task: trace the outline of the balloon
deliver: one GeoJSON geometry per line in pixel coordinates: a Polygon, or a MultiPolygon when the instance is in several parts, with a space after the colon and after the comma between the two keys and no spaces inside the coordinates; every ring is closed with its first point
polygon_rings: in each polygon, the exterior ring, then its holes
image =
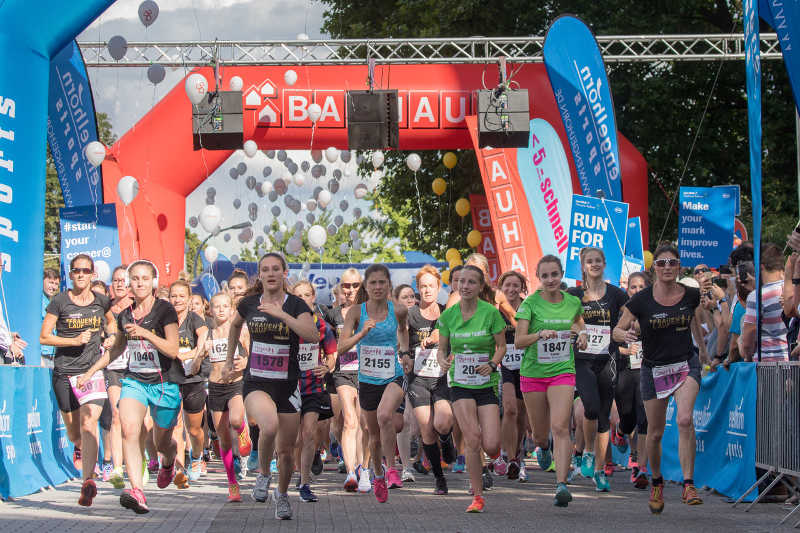
{"type": "Polygon", "coordinates": [[[213,187],[209,187],[206,192],[208,196],[212,197],[216,195],[216,189],[213,187]]]}
{"type": "Polygon", "coordinates": [[[204,250],[204,255],[206,259],[209,263],[213,263],[217,260],[218,256],[218,251],[216,247],[212,246],[207,246],[204,250]]]}
{"type": "Polygon", "coordinates": [[[243,175],[247,170],[247,166],[244,162],[240,162],[237,166],[236,168],[240,175],[243,175]]]}
{"type": "Polygon", "coordinates": [[[138,15],[140,20],[145,27],[148,27],[154,23],[158,16],[159,12],[159,8],[155,1],[151,0],[144,0],[140,5],[138,9],[138,15]]]}
{"type": "Polygon", "coordinates": [[[334,223],[337,227],[341,227],[342,225],[344,220],[342,216],[341,215],[337,215],[334,219],[334,223]]]}
{"type": "Polygon", "coordinates": [[[337,229],[336,225],[332,224],[329,224],[327,228],[327,233],[332,236],[336,235],[337,231],[337,229]]]}
{"type": "Polygon", "coordinates": [[[228,233],[226,233],[223,238],[224,242],[229,242],[231,238],[231,235],[228,233]]]}
{"type": "Polygon", "coordinates": [[[316,200],[312,199],[308,199],[306,202],[306,207],[309,211],[313,211],[317,208],[317,204],[316,200]]]}
{"type": "Polygon", "coordinates": [[[196,216],[192,216],[191,218],[190,216],[189,223],[190,227],[195,228],[197,227],[199,222],[196,216]]]}
{"type": "Polygon", "coordinates": [[[271,209],[271,212],[274,217],[278,217],[279,216],[281,211],[279,206],[275,205],[273,205],[271,209]]]}
{"type": "Polygon", "coordinates": [[[449,262],[449,268],[452,269],[457,266],[463,265],[463,261],[459,256],[458,258],[454,260],[449,262]]]}
{"type": "Polygon", "coordinates": [[[410,153],[406,159],[406,163],[409,169],[413,172],[418,171],[421,165],[421,159],[419,155],[415,153],[410,153]]]}
{"type": "Polygon", "coordinates": [[[139,189],[138,181],[133,176],[125,176],[118,181],[117,190],[118,195],[123,204],[127,206],[134,200],[138,193],[139,189]]]}
{"type": "Polygon", "coordinates": [[[276,158],[277,156],[278,161],[283,162],[287,161],[287,154],[285,150],[278,150],[276,158]]]}
{"type": "Polygon", "coordinates": [[[312,213],[308,213],[306,216],[306,221],[310,224],[314,224],[316,218],[312,213]]]}
{"type": "Polygon", "coordinates": [[[446,152],[443,157],[443,164],[447,169],[451,169],[455,167],[457,163],[457,157],[455,153],[451,152],[446,152]]]}
{"type": "Polygon", "coordinates": [[[363,184],[358,184],[354,189],[354,194],[355,198],[360,199],[364,198],[366,195],[368,191],[367,186],[363,184]]]}
{"type": "Polygon", "coordinates": [[[312,103],[308,108],[307,112],[310,119],[315,124],[320,117],[322,110],[320,106],[316,103],[312,103]]]}
{"type": "Polygon", "coordinates": [[[222,219],[222,212],[217,206],[211,205],[203,208],[199,216],[199,220],[201,225],[206,232],[211,233],[217,230],[222,219]]]}
{"type": "Polygon", "coordinates": [[[349,204],[346,200],[342,200],[339,205],[339,207],[341,211],[345,211],[348,209],[349,205],[349,204]]]}
{"type": "Polygon", "coordinates": [[[644,257],[645,269],[648,270],[650,269],[654,258],[653,259],[653,254],[649,250],[645,250],[643,256],[644,257]]]}
{"type": "Polygon", "coordinates": [[[237,167],[234,167],[229,170],[229,174],[232,179],[238,179],[239,174],[237,169],[235,168],[237,167]]]}
{"type": "Polygon", "coordinates": [[[308,231],[307,236],[309,243],[312,247],[317,249],[323,247],[327,240],[327,234],[326,229],[319,225],[312,225],[308,231]]]}
{"type": "Polygon", "coordinates": [[[111,272],[109,264],[103,260],[94,260],[94,267],[96,279],[108,284],[111,280],[111,272]]]}
{"type": "Polygon", "coordinates": [[[361,218],[362,212],[360,208],[357,207],[353,209],[353,215],[355,219],[361,218]]]}
{"type": "Polygon", "coordinates": [[[342,171],[339,169],[335,169],[333,172],[333,176],[337,181],[342,179],[342,171]]]}
{"type": "Polygon", "coordinates": [[[456,249],[454,248],[450,248],[445,252],[445,257],[448,262],[452,262],[457,259],[460,260],[461,258],[460,252],[456,249]]]}
{"type": "Polygon", "coordinates": [[[125,38],[119,35],[116,35],[109,40],[107,44],[107,48],[109,52],[113,59],[117,61],[121,60],[125,56],[127,49],[127,42],[125,38]]]}
{"type": "Polygon", "coordinates": [[[241,91],[243,87],[243,81],[241,77],[237,76],[233,76],[229,81],[229,87],[231,91],[241,91]]]}
{"type": "Polygon", "coordinates": [[[268,198],[270,202],[274,202],[277,200],[278,196],[278,192],[274,190],[273,190],[268,193],[268,198]]]}
{"type": "Polygon", "coordinates": [[[239,209],[240,208],[242,203],[241,200],[242,199],[237,198],[233,200],[233,205],[235,209],[239,209]]]}
{"type": "Polygon", "coordinates": [[[442,272],[441,275],[442,282],[446,285],[450,285],[450,277],[451,273],[450,269],[449,269],[442,272]]]}
{"type": "Polygon", "coordinates": [[[349,249],[349,245],[346,243],[341,243],[339,249],[339,250],[342,255],[346,255],[348,253],[349,249]]]}
{"type": "Polygon", "coordinates": [[[230,261],[233,265],[234,264],[238,263],[240,259],[239,256],[235,254],[230,257],[230,261]]]}
{"type": "Polygon", "coordinates": [[[468,199],[464,198],[461,198],[456,201],[455,207],[457,214],[461,217],[467,216],[470,212],[470,203],[468,199]]]}
{"type": "Polygon", "coordinates": [[[284,74],[284,80],[288,87],[289,86],[293,86],[296,82],[298,78],[298,77],[297,73],[293,70],[287,70],[284,74]]]}
{"type": "Polygon", "coordinates": [[[360,250],[361,246],[361,241],[359,240],[355,240],[354,242],[353,240],[352,246],[354,250],[360,250]]]}
{"type": "Polygon", "coordinates": [[[433,192],[438,196],[440,196],[446,191],[447,185],[446,181],[442,178],[437,178],[433,180],[432,185],[433,192]]]}
{"type": "Polygon", "coordinates": [[[372,162],[373,166],[376,170],[383,164],[384,160],[384,155],[381,151],[377,151],[372,153],[372,162]]]}
{"type": "Polygon", "coordinates": [[[339,156],[339,150],[334,147],[328,147],[325,151],[325,156],[326,160],[330,163],[335,163],[339,156]]]}
{"type": "Polygon", "coordinates": [[[299,173],[294,176],[294,183],[298,186],[302,187],[304,185],[305,179],[304,175],[301,173],[299,173]]]}
{"type": "Polygon", "coordinates": [[[330,179],[328,183],[328,190],[332,193],[334,194],[338,192],[339,188],[339,182],[334,179],[330,179]]]}
{"type": "Polygon", "coordinates": [[[354,229],[349,232],[349,236],[351,240],[357,240],[359,237],[359,232],[356,230],[354,229]]]}
{"type": "Polygon", "coordinates": [[[211,196],[208,196],[206,199],[206,205],[214,205],[215,203],[215,198],[211,196]]]}
{"type": "Polygon", "coordinates": [[[348,150],[344,150],[340,152],[339,156],[343,163],[349,163],[351,159],[351,152],[348,150]]]}
{"type": "Polygon", "coordinates": [[[287,230],[287,226],[284,224],[280,224],[279,227],[279,231],[283,233],[285,233],[287,230]]]}
{"type": "Polygon", "coordinates": [[[292,237],[287,241],[286,248],[287,252],[294,255],[301,251],[302,247],[302,241],[296,237],[292,237]]]}
{"type": "Polygon", "coordinates": [[[160,82],[164,80],[166,72],[163,66],[159,64],[153,64],[148,67],[147,72],[147,76],[149,81],[155,85],[159,84],[160,82]]]}
{"type": "Polygon", "coordinates": [[[271,182],[267,181],[265,181],[261,183],[261,189],[262,193],[267,194],[268,194],[273,190],[273,186],[271,182]]]}
{"type": "Polygon", "coordinates": [[[258,214],[258,207],[256,203],[252,202],[248,205],[248,211],[249,217],[252,222],[255,222],[257,218],[258,214]]]}
{"type": "Polygon", "coordinates": [[[185,90],[188,97],[192,104],[196,105],[200,103],[206,95],[208,91],[208,82],[204,76],[198,73],[193,73],[186,78],[185,85],[185,90]]]}
{"type": "Polygon", "coordinates": [[[269,177],[272,173],[272,167],[268,165],[269,166],[264,167],[263,171],[262,172],[264,178],[269,177]]]}
{"type": "Polygon", "coordinates": [[[473,230],[468,233],[467,238],[467,244],[472,248],[477,248],[481,243],[482,239],[482,235],[480,231],[476,230],[473,230]]]}
{"type": "Polygon", "coordinates": [[[275,180],[273,184],[275,192],[276,192],[281,195],[285,194],[287,190],[288,186],[287,182],[280,178],[279,178],[275,180]]]}
{"type": "Polygon", "coordinates": [[[255,156],[258,150],[257,143],[251,139],[244,142],[243,149],[247,157],[251,158],[255,156]]]}
{"type": "Polygon", "coordinates": [[[323,207],[325,207],[331,202],[332,196],[330,192],[326,190],[321,190],[317,198],[318,204],[323,207]]]}
{"type": "Polygon", "coordinates": [[[251,190],[255,189],[256,184],[256,180],[254,176],[248,176],[246,180],[246,185],[249,190],[251,190]]]}
{"type": "Polygon", "coordinates": [[[298,33],[296,39],[299,40],[309,40],[309,36],[307,34],[303,33],[298,33]]]}
{"type": "Polygon", "coordinates": [[[85,149],[85,155],[90,164],[95,167],[101,165],[105,158],[106,154],[106,148],[100,141],[93,141],[88,143],[85,149]]]}

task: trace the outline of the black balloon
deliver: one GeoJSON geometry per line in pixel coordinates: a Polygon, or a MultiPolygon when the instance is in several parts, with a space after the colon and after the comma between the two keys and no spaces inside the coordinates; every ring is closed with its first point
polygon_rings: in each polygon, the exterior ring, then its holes
{"type": "Polygon", "coordinates": [[[342,162],[347,163],[351,160],[351,152],[348,150],[341,150],[339,156],[342,162]]]}
{"type": "Polygon", "coordinates": [[[248,189],[252,190],[255,188],[256,184],[256,178],[253,176],[248,176],[246,180],[246,185],[248,189]]]}
{"type": "Polygon", "coordinates": [[[259,198],[263,198],[264,196],[263,189],[262,191],[261,183],[257,183],[255,187],[255,190],[259,198]]]}
{"type": "Polygon", "coordinates": [[[332,194],[336,194],[338,192],[339,188],[339,182],[334,179],[330,179],[328,183],[328,189],[332,194]]]}
{"type": "Polygon", "coordinates": [[[307,219],[308,224],[313,224],[315,221],[315,217],[312,213],[308,213],[306,216],[306,221],[307,219]]]}
{"type": "Polygon", "coordinates": [[[323,174],[324,167],[321,165],[316,165],[311,168],[311,174],[313,178],[319,179],[323,174]]]}
{"type": "Polygon", "coordinates": [[[298,166],[297,164],[293,162],[289,162],[287,165],[287,167],[292,175],[294,175],[298,170],[298,166]]]}
{"type": "Polygon", "coordinates": [[[226,242],[230,241],[231,237],[232,236],[228,233],[226,233],[223,238],[225,242],[226,242]]]}
{"type": "Polygon", "coordinates": [[[349,205],[347,201],[346,200],[342,200],[339,205],[341,211],[345,211],[348,209],[349,205]]]}
{"type": "Polygon", "coordinates": [[[209,187],[206,192],[207,195],[210,196],[215,196],[216,192],[216,189],[213,187],[209,187]]]}
{"type": "Polygon", "coordinates": [[[265,166],[262,172],[265,178],[270,176],[272,172],[272,167],[270,166],[265,166]]]}
{"type": "Polygon", "coordinates": [[[250,220],[254,222],[257,218],[258,214],[258,207],[256,203],[250,203],[248,207],[248,215],[250,219],[250,220]]]}
{"type": "Polygon", "coordinates": [[[269,150],[265,152],[266,156],[271,159],[275,157],[275,150],[269,150]]]}
{"type": "Polygon", "coordinates": [[[206,199],[206,205],[214,205],[215,203],[215,198],[210,196],[209,195],[206,199]]]}
{"type": "Polygon", "coordinates": [[[242,203],[240,199],[239,198],[235,198],[233,202],[233,205],[235,209],[239,209],[240,208],[242,203]]]}
{"type": "Polygon", "coordinates": [[[273,184],[274,190],[280,195],[287,193],[288,185],[286,181],[278,177],[273,184]]]}
{"type": "Polygon", "coordinates": [[[242,175],[246,172],[247,168],[246,164],[244,162],[240,162],[237,166],[237,170],[240,175],[242,175]]]}
{"type": "Polygon", "coordinates": [[[330,236],[334,236],[337,232],[337,228],[336,225],[332,224],[331,224],[327,226],[327,231],[330,236]]]}
{"type": "Polygon", "coordinates": [[[310,168],[310,163],[307,161],[303,161],[300,166],[301,170],[304,172],[308,172],[308,171],[310,168]]]}
{"type": "Polygon", "coordinates": [[[341,215],[337,215],[334,219],[334,223],[337,227],[341,227],[343,223],[343,218],[341,215]]]}
{"type": "Polygon", "coordinates": [[[238,179],[239,173],[236,167],[230,169],[229,174],[232,179],[238,179]]]}
{"type": "Polygon", "coordinates": [[[355,219],[361,218],[362,214],[362,210],[359,208],[357,207],[353,209],[353,215],[355,219]]]}
{"type": "Polygon", "coordinates": [[[271,202],[275,202],[277,200],[278,196],[278,195],[277,191],[273,190],[268,193],[268,198],[271,202]]]}
{"type": "Polygon", "coordinates": [[[286,151],[282,150],[281,150],[277,152],[277,159],[282,162],[286,161],[287,155],[286,151]]]}
{"type": "Polygon", "coordinates": [[[314,199],[317,199],[319,194],[323,189],[322,187],[318,186],[316,187],[315,187],[313,191],[313,195],[314,199]]]}
{"type": "Polygon", "coordinates": [[[275,205],[271,207],[271,212],[274,217],[278,217],[279,216],[281,211],[279,206],[275,205]]]}
{"type": "Polygon", "coordinates": [[[341,180],[342,176],[342,171],[339,169],[334,169],[333,173],[333,177],[337,180],[341,180]]]}
{"type": "Polygon", "coordinates": [[[311,150],[311,154],[310,154],[312,159],[315,163],[319,163],[322,161],[323,155],[321,150],[311,150]]]}

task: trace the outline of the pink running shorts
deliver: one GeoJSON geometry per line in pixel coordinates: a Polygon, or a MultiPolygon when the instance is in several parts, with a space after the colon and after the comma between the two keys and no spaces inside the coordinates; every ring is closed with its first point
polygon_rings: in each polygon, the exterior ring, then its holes
{"type": "Polygon", "coordinates": [[[556,376],[544,378],[531,378],[523,376],[520,376],[520,384],[521,392],[545,392],[549,387],[566,385],[575,387],[575,374],[571,373],[564,373],[556,376]]]}

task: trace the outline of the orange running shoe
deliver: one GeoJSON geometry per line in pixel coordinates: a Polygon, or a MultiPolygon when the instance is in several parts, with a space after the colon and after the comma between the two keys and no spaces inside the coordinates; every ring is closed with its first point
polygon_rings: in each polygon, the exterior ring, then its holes
{"type": "Polygon", "coordinates": [[[682,494],[682,502],[688,505],[699,505],[703,504],[703,501],[698,495],[696,487],[692,483],[684,486],[682,494]]]}
{"type": "Polygon", "coordinates": [[[651,513],[656,514],[660,514],[663,510],[664,506],[663,491],[663,485],[662,484],[658,485],[652,485],[651,489],[650,498],[648,503],[651,513]]]}
{"type": "Polygon", "coordinates": [[[480,513],[484,512],[485,502],[481,496],[475,495],[471,504],[466,510],[467,513],[480,513]]]}
{"type": "Polygon", "coordinates": [[[188,489],[190,485],[189,480],[183,470],[179,470],[175,475],[173,482],[178,489],[188,489]]]}
{"type": "Polygon", "coordinates": [[[239,485],[237,483],[229,484],[228,490],[229,488],[228,502],[242,502],[241,498],[240,489],[239,485]]]}
{"type": "Polygon", "coordinates": [[[240,433],[238,435],[239,450],[240,456],[248,456],[252,449],[252,442],[248,433],[246,426],[245,429],[240,433]]]}

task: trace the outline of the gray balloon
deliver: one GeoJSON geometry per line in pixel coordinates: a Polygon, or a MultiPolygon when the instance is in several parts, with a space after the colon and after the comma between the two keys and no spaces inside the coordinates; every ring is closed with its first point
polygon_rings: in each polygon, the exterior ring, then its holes
{"type": "Polygon", "coordinates": [[[264,192],[263,192],[261,187],[261,183],[257,183],[254,189],[259,198],[263,198],[264,196],[264,192]]]}
{"type": "Polygon", "coordinates": [[[277,159],[282,162],[286,160],[287,156],[287,154],[285,150],[281,150],[277,152],[277,159]]]}
{"type": "Polygon", "coordinates": [[[247,171],[247,167],[245,163],[244,162],[240,162],[237,166],[237,171],[238,171],[240,175],[242,175],[247,171]]]}
{"type": "Polygon", "coordinates": [[[353,209],[353,215],[355,219],[361,218],[362,214],[362,210],[359,208],[357,207],[353,209]]]}
{"type": "Polygon", "coordinates": [[[256,182],[256,178],[253,176],[248,176],[246,180],[246,185],[248,189],[252,190],[255,188],[256,182]]]}
{"type": "Polygon", "coordinates": [[[240,199],[239,198],[235,198],[233,202],[233,205],[235,209],[239,209],[240,208],[242,203],[240,199]]]}
{"type": "Polygon", "coordinates": [[[301,205],[299,202],[295,201],[296,202],[292,202],[291,206],[289,207],[291,211],[295,213],[295,214],[299,214],[302,208],[301,209],[301,205]]]}
{"type": "Polygon", "coordinates": [[[356,250],[360,250],[361,246],[361,241],[359,240],[354,240],[352,244],[353,249],[356,250]]]}
{"type": "Polygon", "coordinates": [[[245,228],[239,233],[238,238],[240,242],[245,243],[250,241],[253,237],[253,233],[252,228],[245,228]]]}
{"type": "Polygon", "coordinates": [[[339,156],[342,162],[347,163],[351,160],[351,152],[348,150],[341,150],[339,156]]]}
{"type": "Polygon", "coordinates": [[[196,216],[192,216],[191,218],[190,216],[189,223],[190,227],[195,228],[198,226],[198,220],[196,216]]]}
{"type": "Polygon", "coordinates": [[[354,229],[349,232],[349,236],[351,240],[357,240],[359,237],[359,232],[356,230],[354,229]]]}
{"type": "Polygon", "coordinates": [[[284,179],[278,178],[273,183],[274,190],[280,195],[284,195],[287,191],[288,185],[284,179]]]}
{"type": "Polygon", "coordinates": [[[144,0],[140,5],[138,9],[138,15],[140,20],[145,27],[148,27],[155,22],[159,13],[159,8],[156,2],[152,0],[144,0]]]}
{"type": "Polygon", "coordinates": [[[265,152],[265,154],[266,156],[271,159],[275,158],[276,153],[275,150],[269,150],[265,152]]]}
{"type": "Polygon", "coordinates": [[[273,205],[271,209],[271,212],[274,217],[278,217],[279,216],[281,211],[279,206],[275,205],[273,205]]]}
{"type": "Polygon", "coordinates": [[[362,165],[365,160],[364,155],[359,153],[356,158],[357,165],[362,165]]]}
{"type": "Polygon", "coordinates": [[[331,224],[327,226],[327,231],[330,236],[334,236],[337,233],[338,229],[336,225],[332,224],[331,224]]]}
{"type": "Polygon", "coordinates": [[[339,188],[339,182],[334,179],[330,179],[328,183],[328,189],[332,194],[336,194],[338,192],[339,188]]]}
{"type": "Polygon", "coordinates": [[[337,227],[341,227],[343,223],[343,218],[341,215],[337,215],[334,219],[334,223],[337,227]]]}
{"type": "Polygon", "coordinates": [[[316,187],[315,187],[313,191],[313,195],[314,199],[317,199],[319,194],[323,189],[322,187],[318,186],[316,187]]]}
{"type": "Polygon", "coordinates": [[[208,196],[206,199],[206,205],[214,205],[215,203],[215,197],[208,196]]]}
{"type": "Polygon", "coordinates": [[[310,154],[312,159],[315,163],[319,163],[322,161],[323,155],[321,150],[311,150],[310,154]]]}
{"type": "Polygon", "coordinates": [[[309,212],[306,216],[306,220],[310,225],[315,223],[315,218],[314,214],[310,213],[309,212]]]}
{"type": "Polygon", "coordinates": [[[119,35],[115,35],[109,40],[107,44],[107,48],[110,54],[114,60],[118,61],[122,59],[125,55],[127,51],[127,42],[125,38],[119,35]]]}
{"type": "Polygon", "coordinates": [[[283,241],[284,237],[284,236],[283,232],[279,231],[276,231],[274,234],[274,238],[276,242],[280,242],[283,241]]]}
{"type": "Polygon", "coordinates": [[[293,162],[288,162],[287,167],[292,175],[296,174],[299,168],[297,164],[293,162]]]}
{"type": "Polygon", "coordinates": [[[256,203],[250,203],[248,207],[248,213],[249,219],[254,223],[258,216],[258,207],[256,203]]]}
{"type": "Polygon", "coordinates": [[[155,85],[157,85],[164,80],[166,72],[163,66],[159,64],[153,64],[148,67],[147,72],[147,76],[149,81],[155,85]]]}
{"type": "Polygon", "coordinates": [[[342,200],[339,205],[341,211],[347,211],[347,210],[349,206],[348,202],[346,200],[342,200]]]}
{"type": "Polygon", "coordinates": [[[216,192],[216,189],[213,187],[209,187],[206,192],[207,195],[210,196],[215,196],[216,192]]]}
{"type": "Polygon", "coordinates": [[[235,264],[239,262],[240,259],[239,256],[234,254],[230,258],[231,263],[235,265],[235,264]]]}
{"type": "Polygon", "coordinates": [[[308,171],[310,168],[310,163],[307,161],[303,161],[300,166],[301,170],[304,172],[308,172],[308,171]]]}
{"type": "Polygon", "coordinates": [[[228,233],[226,233],[223,238],[225,242],[229,242],[231,238],[231,235],[228,233]]]}
{"type": "Polygon", "coordinates": [[[263,236],[260,236],[256,237],[256,242],[258,245],[262,245],[264,242],[264,238],[263,236]]]}
{"type": "Polygon", "coordinates": [[[284,196],[284,204],[286,207],[290,207],[292,204],[292,196],[287,194],[288,195],[284,196]]]}
{"type": "Polygon", "coordinates": [[[302,247],[302,242],[300,238],[296,237],[293,237],[288,240],[286,247],[287,252],[294,255],[301,251],[302,247]]]}
{"type": "Polygon", "coordinates": [[[295,232],[296,231],[302,231],[304,227],[304,225],[302,221],[297,221],[294,225],[295,232]]]}
{"type": "Polygon", "coordinates": [[[278,195],[277,191],[273,190],[271,191],[270,191],[268,195],[268,199],[272,202],[274,202],[277,200],[278,196],[278,195]]]}
{"type": "Polygon", "coordinates": [[[340,169],[334,169],[333,174],[333,176],[337,181],[342,179],[342,173],[340,169]]]}
{"type": "Polygon", "coordinates": [[[270,176],[272,172],[272,167],[270,166],[266,166],[263,170],[263,177],[265,177],[265,178],[270,176]]]}
{"type": "Polygon", "coordinates": [[[311,168],[311,174],[315,179],[319,179],[323,174],[322,169],[323,171],[323,167],[320,165],[316,165],[311,168]]]}
{"type": "Polygon", "coordinates": [[[238,179],[239,175],[238,169],[234,167],[229,170],[229,174],[231,178],[235,180],[238,179]]]}
{"type": "Polygon", "coordinates": [[[349,245],[346,243],[341,243],[339,249],[341,254],[344,255],[348,253],[349,251],[349,245]]]}

